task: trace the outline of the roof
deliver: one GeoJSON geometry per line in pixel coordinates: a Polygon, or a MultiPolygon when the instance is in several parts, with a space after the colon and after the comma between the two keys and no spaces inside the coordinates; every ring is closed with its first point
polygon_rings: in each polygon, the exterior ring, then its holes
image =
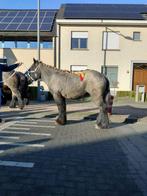
{"type": "MultiPolygon", "coordinates": [[[[33,9],[18,10],[0,9],[0,31],[7,32],[29,32],[33,32],[37,31],[37,10],[33,9]]],[[[58,10],[52,9],[41,9],[40,12],[40,31],[43,32],[52,32],[54,27],[54,23],[56,16],[58,10]]]]}
{"type": "Polygon", "coordinates": [[[59,12],[61,13],[59,15],[58,13],[58,18],[67,19],[106,19],[125,20],[145,20],[144,14],[147,14],[147,5],[143,4],[63,4],[59,12]]]}

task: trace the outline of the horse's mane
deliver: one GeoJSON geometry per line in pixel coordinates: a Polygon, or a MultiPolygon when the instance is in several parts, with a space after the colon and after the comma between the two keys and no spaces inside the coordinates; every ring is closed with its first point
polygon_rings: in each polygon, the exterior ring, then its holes
{"type": "Polygon", "coordinates": [[[50,65],[44,64],[46,63],[41,62],[41,65],[46,66],[46,68],[54,70],[56,72],[62,73],[66,73],[73,74],[73,72],[71,71],[65,70],[61,70],[57,68],[50,65]]]}

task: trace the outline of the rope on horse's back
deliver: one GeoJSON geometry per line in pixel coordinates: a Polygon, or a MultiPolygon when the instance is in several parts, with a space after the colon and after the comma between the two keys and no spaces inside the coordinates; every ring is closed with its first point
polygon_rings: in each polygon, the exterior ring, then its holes
{"type": "Polygon", "coordinates": [[[9,75],[11,76],[6,79],[2,81],[0,81],[0,83],[3,83],[7,81],[12,77],[15,75],[16,71],[14,69],[14,73],[11,75],[9,75]]]}

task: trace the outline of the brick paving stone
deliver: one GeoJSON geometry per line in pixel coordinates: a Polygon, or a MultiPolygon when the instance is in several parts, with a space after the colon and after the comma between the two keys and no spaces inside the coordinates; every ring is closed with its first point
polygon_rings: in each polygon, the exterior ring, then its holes
{"type": "MultiPolygon", "coordinates": [[[[69,112],[68,117],[69,120],[67,125],[63,126],[56,126],[54,130],[49,129],[45,132],[52,134],[51,140],[46,140],[41,138],[31,140],[31,137],[25,136],[24,141],[39,141],[45,143],[45,148],[41,149],[35,149],[16,147],[11,148],[11,153],[1,155],[0,159],[4,160],[23,161],[27,161],[36,163],[32,169],[0,166],[0,196],[28,196],[100,196],[125,196],[142,196],[142,195],[146,196],[147,190],[147,164],[147,147],[146,143],[147,135],[146,124],[141,122],[126,125],[121,122],[125,119],[112,118],[112,125],[111,129],[105,130],[99,130],[95,129],[95,122],[93,119],[87,120],[82,118],[85,116],[90,116],[96,113],[95,106],[91,106],[90,103],[85,104],[79,103],[68,105],[69,112]]],[[[114,111],[117,116],[121,111],[121,115],[125,115],[131,114],[138,118],[147,115],[146,111],[144,110],[144,106],[140,108],[138,104],[136,109],[134,103],[130,106],[116,104],[114,111]]],[[[44,132],[44,129],[31,128],[32,131],[44,132]]],[[[51,107],[54,114],[56,110],[52,104],[51,107]]]]}

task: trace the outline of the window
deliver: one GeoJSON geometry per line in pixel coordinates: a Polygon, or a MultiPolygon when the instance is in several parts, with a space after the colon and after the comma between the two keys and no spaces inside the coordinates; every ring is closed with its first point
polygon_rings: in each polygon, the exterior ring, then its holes
{"type": "Polygon", "coordinates": [[[140,32],[133,32],[133,40],[136,41],[140,41],[140,32]]]}
{"type": "Polygon", "coordinates": [[[37,48],[37,42],[33,41],[32,41],[30,42],[29,43],[29,47],[32,48],[37,48]]]}
{"type": "Polygon", "coordinates": [[[118,85],[118,67],[116,66],[106,66],[104,70],[104,66],[102,66],[102,73],[105,74],[108,79],[109,79],[110,83],[110,87],[112,88],[116,88],[118,85]]]}
{"type": "Polygon", "coordinates": [[[17,41],[17,48],[28,48],[28,42],[26,41],[17,41]]]}
{"type": "Polygon", "coordinates": [[[3,43],[4,42],[0,41],[0,48],[3,48],[3,43]]]}
{"type": "Polygon", "coordinates": [[[73,72],[79,72],[87,69],[87,65],[71,65],[70,70],[73,72]]]}
{"type": "Polygon", "coordinates": [[[52,49],[53,47],[53,42],[46,41],[42,41],[44,42],[41,42],[41,48],[48,48],[52,49]]]}
{"type": "Polygon", "coordinates": [[[87,49],[88,36],[88,32],[72,32],[71,45],[71,49],[87,49]]]}
{"type": "Polygon", "coordinates": [[[103,32],[103,50],[119,50],[119,32],[103,32]]]}
{"type": "Polygon", "coordinates": [[[16,42],[14,41],[4,41],[4,48],[16,48],[16,42]]]}

